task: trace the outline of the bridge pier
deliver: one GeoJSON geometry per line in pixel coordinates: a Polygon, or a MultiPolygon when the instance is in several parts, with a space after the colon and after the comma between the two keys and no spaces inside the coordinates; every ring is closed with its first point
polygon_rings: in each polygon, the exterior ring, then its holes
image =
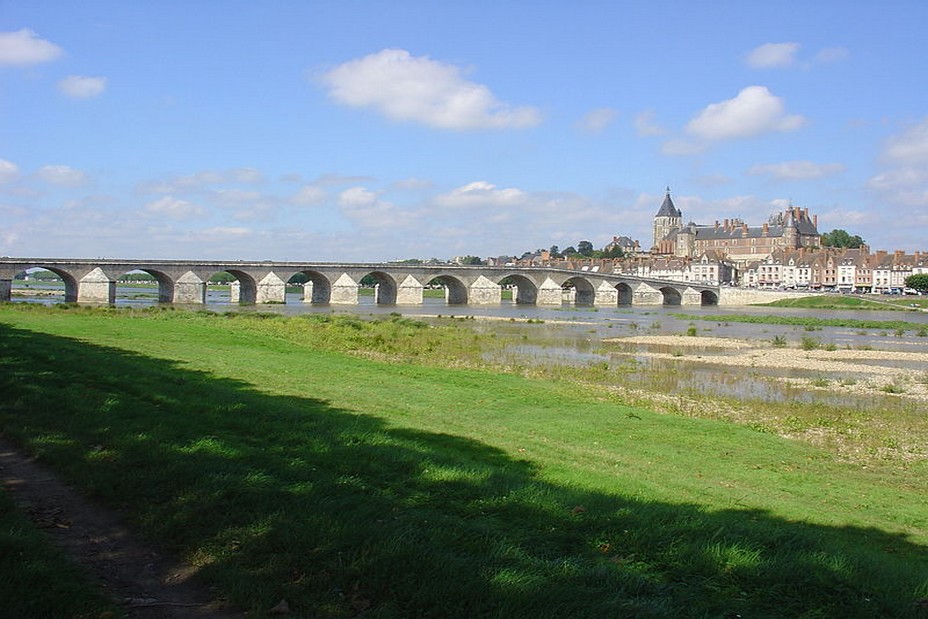
{"type": "Polygon", "coordinates": [[[618,306],[619,298],[618,290],[605,281],[595,290],[594,306],[613,306],[618,306]]]}
{"type": "Polygon", "coordinates": [[[191,272],[189,271],[175,281],[173,302],[180,304],[206,304],[207,283],[191,272]]]}
{"type": "Polygon", "coordinates": [[[536,305],[555,305],[560,306],[563,302],[563,292],[562,287],[550,278],[547,278],[538,289],[536,300],[536,305]]]}
{"type": "Polygon", "coordinates": [[[664,301],[664,296],[660,291],[642,282],[633,293],[633,305],[663,305],[664,301]]]}
{"type": "Polygon", "coordinates": [[[282,304],[286,302],[286,283],[272,271],[257,284],[256,296],[255,303],[278,303],[282,304]]]}
{"type": "Polygon", "coordinates": [[[702,297],[701,293],[697,291],[690,287],[688,287],[681,295],[681,305],[702,305],[702,297]]]}
{"type": "Polygon", "coordinates": [[[502,300],[502,287],[481,275],[470,287],[468,298],[469,304],[484,305],[500,304],[502,300]]]}
{"type": "Polygon", "coordinates": [[[12,297],[12,279],[0,279],[0,302],[10,302],[12,297]]]}
{"type": "Polygon", "coordinates": [[[105,274],[101,268],[97,267],[82,278],[78,284],[78,288],[77,303],[115,304],[116,294],[116,281],[111,279],[105,274]]]}
{"type": "Polygon", "coordinates": [[[396,302],[398,304],[421,305],[423,302],[423,294],[424,286],[410,274],[400,284],[397,289],[396,302]]]}
{"type": "Polygon", "coordinates": [[[358,304],[358,282],[351,278],[347,273],[343,273],[332,286],[331,293],[330,303],[335,304],[358,304]]]}

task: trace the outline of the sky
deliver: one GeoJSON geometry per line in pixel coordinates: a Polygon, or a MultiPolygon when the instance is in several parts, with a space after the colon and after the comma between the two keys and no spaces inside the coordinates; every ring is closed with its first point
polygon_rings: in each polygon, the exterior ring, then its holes
{"type": "Polygon", "coordinates": [[[668,188],[685,221],[707,224],[733,217],[757,226],[792,203],[817,215],[821,233],[840,228],[864,238],[872,249],[928,251],[928,59],[924,36],[928,5],[924,0],[632,1],[252,1],[0,0],[0,255],[19,257],[127,258],[378,262],[391,260],[511,255],[588,240],[598,249],[620,234],[652,245],[652,221],[668,188]]]}

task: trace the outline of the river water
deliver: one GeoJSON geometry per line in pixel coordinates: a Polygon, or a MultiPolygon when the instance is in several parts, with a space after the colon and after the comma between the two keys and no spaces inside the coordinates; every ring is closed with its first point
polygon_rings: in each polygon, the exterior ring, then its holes
{"type": "MultiPolygon", "coordinates": [[[[426,298],[421,306],[377,306],[372,296],[359,296],[359,304],[320,306],[303,303],[299,293],[288,293],[286,304],[243,306],[229,302],[228,288],[209,289],[205,309],[217,312],[270,312],[292,315],[320,313],[371,316],[396,314],[428,321],[475,318],[471,323],[476,330],[498,334],[509,343],[503,352],[494,353],[493,361],[519,365],[538,364],[620,368],[624,385],[673,394],[705,393],[748,400],[825,402],[841,406],[861,406],[860,395],[811,390],[773,379],[778,377],[815,378],[816,370],[782,368],[757,370],[712,364],[712,357],[724,351],[710,346],[687,350],[686,359],[665,358],[673,353],[673,344],[626,344],[606,341],[630,336],[683,335],[694,331],[700,336],[765,341],[782,338],[793,348],[805,338],[813,338],[822,345],[842,349],[872,350],[928,353],[928,312],[810,310],[766,307],[670,306],[576,307],[566,304],[559,307],[517,305],[507,300],[496,306],[449,305],[442,299],[426,298]],[[807,328],[800,326],[725,321],[725,316],[735,314],[815,317],[881,321],[904,321],[918,325],[901,333],[888,329],[863,329],[840,327],[807,328]],[[709,322],[691,317],[718,316],[709,322]],[[646,353],[666,353],[664,358],[655,358],[646,353]]],[[[156,305],[157,288],[117,287],[117,306],[142,307],[156,305]]],[[[14,300],[50,304],[64,301],[60,287],[32,283],[30,288],[48,296],[14,297],[14,300]]],[[[928,372],[928,364],[918,361],[902,360],[893,362],[904,369],[928,372]]]]}

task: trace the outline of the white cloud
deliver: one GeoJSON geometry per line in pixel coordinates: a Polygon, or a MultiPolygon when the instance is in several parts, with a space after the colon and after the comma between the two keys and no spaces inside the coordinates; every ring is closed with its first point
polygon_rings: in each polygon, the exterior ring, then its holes
{"type": "Polygon", "coordinates": [[[444,206],[457,207],[490,206],[509,206],[523,203],[527,197],[524,191],[515,188],[497,189],[495,185],[485,181],[476,181],[455,189],[448,193],[436,196],[434,203],[444,206]]]}
{"type": "Polygon", "coordinates": [[[345,207],[369,206],[377,201],[377,195],[373,192],[363,187],[352,187],[340,193],[338,197],[338,205],[345,207]]]}
{"type": "Polygon", "coordinates": [[[53,60],[63,53],[62,49],[48,41],[40,38],[30,29],[25,28],[14,32],[0,32],[0,66],[24,66],[42,63],[53,60]]]}
{"type": "Polygon", "coordinates": [[[881,199],[890,204],[909,206],[928,207],[928,117],[922,122],[907,128],[899,134],[886,139],[881,157],[890,167],[869,179],[868,186],[878,193],[881,199]]]}
{"type": "Polygon", "coordinates": [[[37,173],[38,178],[47,183],[58,186],[65,187],[76,187],[85,183],[87,178],[85,173],[65,165],[47,165],[40,168],[37,173]]]}
{"type": "Polygon", "coordinates": [[[883,154],[886,159],[894,163],[905,165],[917,165],[928,164],[928,117],[920,123],[908,128],[900,134],[889,138],[885,145],[883,154]]]}
{"type": "Polygon", "coordinates": [[[743,88],[735,98],[709,105],[686,125],[686,133],[707,140],[719,140],[751,137],[765,133],[791,131],[803,125],[805,121],[802,116],[785,114],[783,100],[771,94],[767,87],[757,86],[743,88]]]}
{"type": "Polygon", "coordinates": [[[645,110],[637,115],[634,120],[634,126],[639,136],[652,136],[663,135],[667,133],[666,129],[655,122],[655,113],[651,110],[645,110]]]}
{"type": "Polygon", "coordinates": [[[791,42],[785,43],[770,43],[764,44],[756,48],[747,54],[745,58],[745,63],[754,68],[774,68],[790,66],[796,64],[796,56],[801,46],[797,43],[791,42]]]}
{"type": "Polygon", "coordinates": [[[205,209],[200,206],[185,200],[177,199],[171,196],[165,196],[157,200],[146,204],[144,208],[148,212],[176,219],[186,219],[199,216],[205,214],[205,209]]]}
{"type": "Polygon", "coordinates": [[[0,159],[0,184],[6,184],[14,182],[19,179],[20,174],[18,165],[6,160],[0,159]]]}
{"type": "Polygon", "coordinates": [[[618,112],[612,108],[602,107],[590,111],[581,118],[578,125],[581,129],[589,133],[600,133],[614,121],[617,116],[618,112]]]}
{"type": "Polygon", "coordinates": [[[392,120],[415,122],[436,128],[456,130],[518,128],[534,126],[542,121],[538,110],[532,107],[514,107],[499,101],[486,86],[465,80],[457,66],[433,60],[426,56],[417,57],[402,49],[385,49],[379,52],[341,64],[322,75],[321,81],[334,101],[348,106],[372,108],[392,120]]]}
{"type": "Polygon", "coordinates": [[[107,78],[103,77],[90,77],[84,76],[72,75],[63,79],[58,82],[58,89],[67,96],[78,99],[87,99],[96,97],[103,93],[107,84],[107,78]]]}
{"type": "Polygon", "coordinates": [[[757,176],[769,176],[777,180],[799,180],[818,179],[844,172],[846,167],[841,163],[819,164],[809,161],[790,161],[773,164],[761,164],[752,166],[747,172],[748,175],[757,176]]]}
{"type": "Polygon", "coordinates": [[[290,201],[294,204],[301,206],[312,206],[320,203],[325,199],[326,195],[325,191],[318,187],[310,185],[304,185],[295,195],[290,198],[290,201]]]}

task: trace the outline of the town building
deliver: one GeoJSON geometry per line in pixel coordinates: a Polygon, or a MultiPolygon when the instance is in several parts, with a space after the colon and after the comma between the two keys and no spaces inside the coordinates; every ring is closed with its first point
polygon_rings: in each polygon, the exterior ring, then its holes
{"type": "Polygon", "coordinates": [[[817,216],[810,216],[807,208],[801,208],[790,205],[781,213],[774,214],[768,221],[756,226],[750,226],[741,219],[726,219],[721,222],[717,220],[712,225],[701,225],[691,222],[684,225],[682,213],[674,204],[668,187],[665,197],[654,218],[652,254],[661,256],[696,257],[707,251],[713,251],[726,259],[739,263],[744,263],[765,259],[778,249],[816,248],[820,246],[821,237],[817,228],[817,216]]]}

